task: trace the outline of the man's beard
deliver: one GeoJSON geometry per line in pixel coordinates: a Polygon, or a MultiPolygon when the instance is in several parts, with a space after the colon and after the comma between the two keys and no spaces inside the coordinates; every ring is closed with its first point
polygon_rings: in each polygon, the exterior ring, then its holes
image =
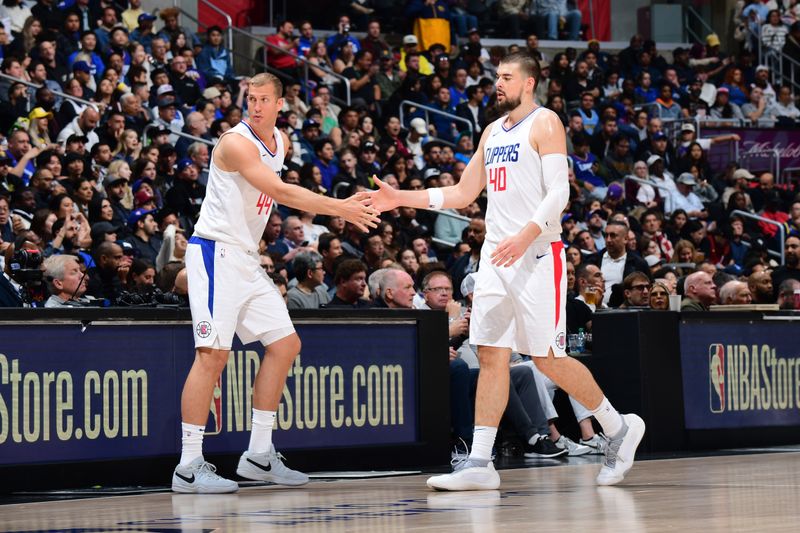
{"type": "Polygon", "coordinates": [[[512,98],[507,94],[503,103],[498,100],[497,104],[498,110],[502,113],[506,113],[511,111],[521,105],[521,97],[512,98]]]}
{"type": "Polygon", "coordinates": [[[791,254],[792,255],[786,254],[785,256],[785,260],[786,266],[793,268],[797,268],[798,264],[800,264],[800,259],[797,255],[791,254]]]}

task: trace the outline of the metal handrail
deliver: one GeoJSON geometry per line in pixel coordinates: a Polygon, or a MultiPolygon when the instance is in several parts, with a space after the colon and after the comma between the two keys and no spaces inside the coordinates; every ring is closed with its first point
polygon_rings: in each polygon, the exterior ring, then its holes
{"type": "MultiPolygon", "coordinates": [[[[232,31],[234,27],[233,25],[233,21],[230,15],[208,0],[198,0],[198,2],[207,6],[217,13],[223,16],[227,23],[228,50],[233,50],[233,36],[232,31]]],[[[194,22],[207,28],[207,25],[201,22],[190,14],[188,13],[179,6],[179,0],[173,0],[173,6],[177,8],[185,16],[194,22]]]]}
{"type": "Polygon", "coordinates": [[[683,5],[687,13],[692,15],[695,20],[699,21],[704,28],[710,33],[716,33],[715,31],[696,10],[692,6],[687,4],[688,5],[683,5]]]}
{"type": "MultiPolygon", "coordinates": [[[[203,138],[199,137],[180,131],[176,131],[170,128],[170,132],[180,137],[187,138],[196,142],[201,142],[210,146],[214,146],[214,142],[203,138]]],[[[147,145],[148,137],[148,131],[159,126],[156,124],[152,123],[145,126],[143,131],[142,142],[143,145],[147,145]]]]}
{"type": "MultiPolygon", "coordinates": [[[[269,48],[277,50],[283,54],[291,56],[297,61],[303,64],[305,86],[308,86],[309,78],[308,72],[312,65],[308,58],[283,49],[248,31],[238,28],[233,28],[233,31],[250,39],[255,41],[264,46],[264,57],[262,65],[269,69],[267,49],[269,48]]],[[[351,90],[350,81],[347,77],[328,68],[320,65],[313,65],[313,67],[342,80],[344,84],[346,92],[346,97],[345,101],[348,106],[351,105],[351,90]]],[[[310,97],[309,92],[306,90],[306,103],[309,103],[310,97]]]]}
{"type": "Polygon", "coordinates": [[[767,218],[737,209],[732,211],[731,216],[733,214],[756,220],[764,223],[773,225],[777,227],[780,235],[780,255],[781,265],[785,265],[785,230],[783,224],[767,218]]]}
{"type": "Polygon", "coordinates": [[[653,181],[646,180],[629,175],[628,175],[623,178],[623,182],[628,181],[632,181],[637,183],[642,184],[661,189],[668,191],[671,194],[674,190],[665,185],[652,182],[653,181]]]}
{"type": "Polygon", "coordinates": [[[12,76],[2,72],[0,72],[0,78],[4,78],[16,82],[20,83],[29,87],[38,88],[46,87],[55,95],[70,100],[78,102],[85,105],[90,106],[97,110],[98,103],[87,100],[67,94],[57,90],[50,89],[45,85],[39,85],[23,79],[12,76]]]}
{"type": "Polygon", "coordinates": [[[399,117],[401,124],[405,125],[405,119],[404,107],[406,106],[418,108],[424,110],[426,123],[430,123],[428,118],[428,114],[431,113],[443,115],[453,121],[465,123],[467,126],[467,130],[472,136],[473,132],[473,128],[470,121],[462,117],[428,106],[416,103],[409,100],[404,100],[400,102],[399,109],[399,117]]]}

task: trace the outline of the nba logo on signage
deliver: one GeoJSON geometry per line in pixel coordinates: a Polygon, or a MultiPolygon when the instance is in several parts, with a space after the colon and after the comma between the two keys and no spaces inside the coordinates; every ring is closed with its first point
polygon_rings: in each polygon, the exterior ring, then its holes
{"type": "Polygon", "coordinates": [[[220,376],[214,386],[213,395],[210,407],[210,413],[209,422],[206,428],[206,435],[220,434],[222,427],[222,378],[220,376]]]}
{"type": "Polygon", "coordinates": [[[714,413],[720,413],[724,412],[726,408],[725,389],[725,347],[721,344],[711,344],[709,347],[709,378],[710,400],[710,411],[714,413]]]}

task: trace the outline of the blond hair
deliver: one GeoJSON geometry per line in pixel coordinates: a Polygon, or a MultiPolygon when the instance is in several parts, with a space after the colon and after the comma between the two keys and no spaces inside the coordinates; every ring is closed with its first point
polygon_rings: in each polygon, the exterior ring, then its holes
{"type": "Polygon", "coordinates": [[[248,84],[248,88],[259,87],[269,84],[273,86],[276,95],[280,98],[283,94],[283,85],[280,79],[276,76],[270,73],[264,72],[256,75],[249,79],[248,84]]]}

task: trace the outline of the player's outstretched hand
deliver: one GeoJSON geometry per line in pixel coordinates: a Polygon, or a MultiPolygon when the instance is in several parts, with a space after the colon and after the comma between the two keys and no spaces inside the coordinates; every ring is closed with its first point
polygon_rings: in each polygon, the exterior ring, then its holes
{"type": "Polygon", "coordinates": [[[389,211],[399,206],[400,204],[398,193],[394,188],[378,179],[379,178],[373,174],[373,181],[378,186],[378,190],[367,193],[372,197],[372,207],[381,212],[389,211]]]}
{"type": "Polygon", "coordinates": [[[368,192],[359,192],[344,200],[343,199],[341,216],[347,221],[353,224],[363,232],[368,232],[370,228],[375,228],[380,220],[379,216],[380,212],[373,205],[373,198],[368,192]]]}
{"type": "Polygon", "coordinates": [[[504,267],[509,267],[522,257],[535,238],[523,231],[512,237],[507,238],[501,241],[491,255],[491,261],[493,265],[504,267]]]}

